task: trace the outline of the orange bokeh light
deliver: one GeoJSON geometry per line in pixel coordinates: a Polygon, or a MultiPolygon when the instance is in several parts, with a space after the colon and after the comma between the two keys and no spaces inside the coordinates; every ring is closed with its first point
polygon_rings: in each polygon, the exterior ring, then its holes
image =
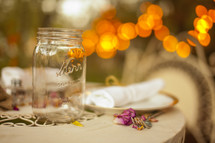
{"type": "Polygon", "coordinates": [[[123,40],[119,38],[118,37],[119,44],[120,45],[116,48],[121,51],[128,49],[130,45],[130,40],[123,40]]]}
{"type": "Polygon", "coordinates": [[[208,25],[208,28],[211,29],[213,25],[213,21],[211,17],[207,15],[204,15],[200,18],[206,21],[208,25]]]}
{"type": "Polygon", "coordinates": [[[152,29],[157,30],[161,28],[163,23],[162,18],[161,20],[160,16],[156,15],[146,14],[142,14],[138,19],[138,24],[142,29],[146,30],[150,30],[152,29]]]}
{"type": "Polygon", "coordinates": [[[147,14],[156,16],[156,15],[160,17],[161,19],[163,15],[163,12],[160,6],[153,4],[151,4],[147,9],[147,14]]]}
{"type": "Polygon", "coordinates": [[[116,50],[110,51],[105,51],[100,44],[97,44],[96,51],[97,55],[102,58],[104,59],[108,59],[114,57],[116,54],[116,50]]]}
{"type": "Polygon", "coordinates": [[[159,30],[155,30],[154,32],[155,36],[158,40],[163,41],[164,38],[170,34],[170,33],[169,29],[165,26],[162,26],[159,30]]]}
{"type": "Polygon", "coordinates": [[[140,10],[143,14],[144,13],[146,12],[148,7],[153,3],[150,2],[143,2],[140,6],[140,10]]]}
{"type": "Polygon", "coordinates": [[[100,35],[101,35],[107,32],[115,33],[116,32],[115,28],[111,22],[107,20],[103,20],[99,21],[96,25],[96,32],[100,35]]]}
{"type": "Polygon", "coordinates": [[[176,47],[177,51],[176,51],[179,56],[183,58],[186,58],[190,55],[191,49],[190,47],[186,42],[182,41],[178,43],[176,47]]]}
{"type": "Polygon", "coordinates": [[[92,54],[95,50],[96,45],[90,40],[88,39],[83,39],[82,44],[84,48],[85,52],[85,55],[88,56],[92,54]]]}
{"type": "Polygon", "coordinates": [[[197,45],[194,43],[194,42],[187,38],[188,39],[186,39],[189,44],[194,47],[197,45]]]}
{"type": "Polygon", "coordinates": [[[207,21],[201,18],[201,19],[198,20],[197,23],[196,27],[195,27],[197,31],[199,31],[201,33],[207,33],[209,29],[209,25],[207,21]]]}
{"type": "Polygon", "coordinates": [[[196,14],[199,18],[200,17],[204,15],[207,15],[207,8],[202,5],[197,5],[195,9],[196,14]]]}
{"type": "Polygon", "coordinates": [[[94,44],[97,44],[99,39],[98,35],[96,33],[94,30],[87,30],[83,32],[82,37],[83,39],[87,39],[91,40],[94,44]]]}
{"type": "Polygon", "coordinates": [[[161,27],[162,29],[163,23],[162,19],[161,19],[156,16],[154,16],[154,25],[153,30],[159,30],[161,27]]]}
{"type": "Polygon", "coordinates": [[[193,26],[196,28],[198,20],[200,20],[200,18],[196,17],[198,18],[195,18],[193,22],[193,26]]]}
{"type": "Polygon", "coordinates": [[[91,25],[92,29],[96,29],[97,24],[101,21],[105,19],[100,17],[98,18],[96,18],[93,20],[91,25]]]}
{"type": "Polygon", "coordinates": [[[108,19],[113,19],[115,17],[116,13],[116,9],[115,8],[111,6],[108,10],[105,11],[101,14],[103,18],[108,19]]]}
{"type": "MultiPolygon", "coordinates": [[[[188,31],[188,34],[194,38],[197,39],[197,37],[199,33],[195,30],[192,30],[188,31]]],[[[190,45],[195,47],[196,45],[194,42],[189,39],[187,39],[187,41],[190,45]]]]}
{"type": "Polygon", "coordinates": [[[214,9],[210,9],[208,12],[208,16],[210,16],[213,21],[214,24],[215,22],[215,10],[214,9]]]}
{"type": "Polygon", "coordinates": [[[119,19],[113,19],[109,21],[113,24],[113,26],[116,28],[114,29],[118,29],[121,24],[122,24],[119,19]]]}
{"type": "Polygon", "coordinates": [[[138,19],[138,24],[141,28],[146,30],[150,30],[155,26],[154,19],[152,15],[144,14],[142,14],[138,19]]]}
{"type": "Polygon", "coordinates": [[[188,34],[197,39],[198,33],[198,32],[194,30],[190,30],[189,32],[188,30],[188,34]]]}
{"type": "Polygon", "coordinates": [[[118,31],[118,36],[123,40],[130,40],[136,38],[137,34],[135,28],[135,24],[133,23],[128,22],[130,23],[125,23],[119,26],[118,31]]]}
{"type": "Polygon", "coordinates": [[[165,37],[163,41],[163,46],[165,50],[169,52],[173,52],[176,51],[176,47],[178,42],[177,38],[171,35],[169,35],[165,37]]]}
{"type": "Polygon", "coordinates": [[[198,40],[201,45],[206,47],[207,46],[208,46],[211,40],[210,35],[207,33],[199,33],[197,37],[198,37],[198,40]]]}
{"type": "MultiPolygon", "coordinates": [[[[85,49],[87,57],[95,51],[99,57],[106,59],[111,58],[115,55],[117,50],[126,50],[130,45],[130,40],[136,38],[137,35],[144,38],[150,36],[153,29],[156,38],[161,41],[163,41],[163,48],[169,52],[173,52],[176,51],[179,56],[183,58],[188,57],[191,51],[190,46],[196,46],[191,37],[186,39],[188,42],[178,42],[177,38],[171,35],[168,27],[164,26],[162,18],[163,16],[163,11],[159,5],[152,4],[149,2],[145,2],[140,5],[140,11],[144,13],[138,18],[137,24],[135,24],[130,22],[122,24],[116,17],[115,19],[116,13],[116,9],[113,7],[111,7],[106,11],[101,14],[101,17],[94,21],[93,28],[96,30],[89,30],[85,31],[83,35],[82,34],[83,40],[82,44],[85,49]]],[[[213,23],[215,23],[215,9],[206,10],[208,9],[202,5],[198,5],[195,9],[196,14],[198,17],[193,21],[194,29],[189,31],[188,30],[188,34],[197,39],[202,46],[208,46],[211,40],[210,36],[207,31],[213,27],[213,23]]],[[[71,57],[75,55],[72,50],[72,52],[68,53],[71,57]]]]}
{"type": "Polygon", "coordinates": [[[136,31],[136,32],[139,36],[144,38],[150,36],[152,32],[151,28],[150,30],[148,30],[142,29],[137,23],[135,27],[136,31]]]}
{"type": "Polygon", "coordinates": [[[116,35],[112,33],[106,33],[102,35],[101,35],[99,43],[103,50],[107,52],[117,50],[115,49],[119,46],[119,42],[118,39],[116,35]]]}

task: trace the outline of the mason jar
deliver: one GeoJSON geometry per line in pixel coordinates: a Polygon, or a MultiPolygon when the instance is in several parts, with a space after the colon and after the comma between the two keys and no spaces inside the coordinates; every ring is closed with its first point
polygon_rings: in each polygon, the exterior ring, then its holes
{"type": "Polygon", "coordinates": [[[40,118],[45,118],[51,121],[58,122],[69,122],[78,118],[82,115],[84,108],[84,93],[85,89],[86,61],[84,50],[82,46],[82,37],[81,39],[82,31],[80,30],[73,29],[55,28],[39,28],[37,35],[37,44],[34,51],[33,60],[33,96],[32,103],[33,113],[40,118]]]}

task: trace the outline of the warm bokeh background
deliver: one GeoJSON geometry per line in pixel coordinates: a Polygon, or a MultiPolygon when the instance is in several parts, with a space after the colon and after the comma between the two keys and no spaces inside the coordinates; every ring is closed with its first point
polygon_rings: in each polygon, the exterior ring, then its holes
{"type": "MultiPolygon", "coordinates": [[[[92,24],[93,20],[99,17],[102,11],[104,11],[108,6],[113,5],[117,11],[116,17],[120,19],[123,22],[131,22],[136,23],[138,18],[141,14],[139,7],[141,3],[147,1],[139,0],[88,0],[38,0],[34,1],[30,0],[0,0],[0,69],[6,66],[18,66],[24,68],[31,67],[32,61],[32,53],[36,43],[36,33],[38,27],[60,27],[84,29],[90,29],[92,24]]],[[[195,8],[198,4],[202,4],[209,9],[214,7],[215,3],[211,0],[206,0],[202,1],[198,0],[182,0],[178,1],[172,0],[164,0],[160,1],[149,1],[151,2],[160,5],[164,12],[163,23],[170,29],[171,33],[175,34],[193,29],[193,21],[196,16],[195,12],[195,8]]],[[[124,64],[126,51],[119,51],[113,59],[100,59],[95,53],[88,57],[87,66],[87,80],[89,81],[104,82],[105,77],[112,74],[121,79],[121,76],[124,64]]],[[[205,53],[209,64],[215,65],[214,61],[209,59],[215,59],[210,55],[214,54],[215,48],[214,37],[215,39],[214,27],[209,32],[212,38],[210,45],[204,48],[205,53]]],[[[143,51],[150,39],[154,37],[154,33],[150,37],[144,38],[140,38],[138,37],[131,41],[130,48],[137,48],[143,51]]],[[[195,50],[192,50],[192,54],[195,54],[195,50]]]]}

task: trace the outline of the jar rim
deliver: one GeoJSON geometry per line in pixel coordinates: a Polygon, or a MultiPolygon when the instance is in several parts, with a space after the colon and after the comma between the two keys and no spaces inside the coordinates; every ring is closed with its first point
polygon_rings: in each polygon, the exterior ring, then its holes
{"type": "Polygon", "coordinates": [[[53,31],[58,32],[72,32],[79,33],[83,33],[83,30],[79,29],[73,29],[67,28],[63,28],[49,27],[40,27],[39,26],[38,31],[42,31],[40,32],[45,31],[51,31],[55,32],[53,31]]]}
{"type": "Polygon", "coordinates": [[[43,38],[48,39],[65,39],[69,40],[74,39],[78,40],[79,38],[81,41],[82,37],[83,30],[77,29],[62,28],[46,27],[40,27],[38,28],[37,37],[39,39],[43,38]]]}

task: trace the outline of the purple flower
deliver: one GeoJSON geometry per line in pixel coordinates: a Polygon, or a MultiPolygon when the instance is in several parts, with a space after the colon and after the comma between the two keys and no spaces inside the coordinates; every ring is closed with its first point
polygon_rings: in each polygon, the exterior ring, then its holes
{"type": "Polygon", "coordinates": [[[133,118],[136,117],[136,113],[134,109],[130,108],[129,109],[122,111],[124,112],[120,115],[127,116],[129,116],[133,118]]]}
{"type": "Polygon", "coordinates": [[[114,123],[123,125],[127,125],[128,126],[132,124],[131,116],[132,118],[136,117],[136,114],[135,110],[134,110],[131,108],[128,109],[123,111],[122,114],[114,114],[114,118],[115,117],[113,121],[114,123]]]}
{"type": "Polygon", "coordinates": [[[13,110],[18,111],[19,111],[19,108],[17,106],[13,106],[13,110]]]}

